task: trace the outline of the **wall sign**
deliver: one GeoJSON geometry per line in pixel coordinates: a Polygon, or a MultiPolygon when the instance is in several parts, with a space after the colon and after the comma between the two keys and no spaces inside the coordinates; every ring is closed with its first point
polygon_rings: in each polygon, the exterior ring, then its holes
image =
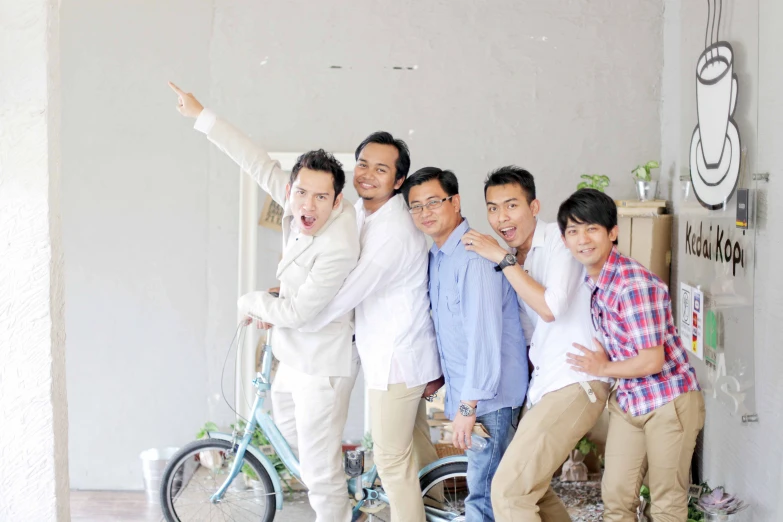
{"type": "Polygon", "coordinates": [[[719,31],[722,12],[722,1],[708,1],[707,28],[705,32],[705,49],[698,58],[696,66],[696,93],[698,122],[692,135],[689,158],[691,180],[694,192],[701,205],[712,210],[722,209],[736,189],[740,171],[741,151],[740,131],[733,117],[737,105],[738,85],[737,76],[734,72],[734,55],[732,47],[728,42],[719,40],[719,31]]]}
{"type": "Polygon", "coordinates": [[[728,228],[718,223],[712,224],[707,220],[706,224],[702,221],[694,222],[685,220],[685,254],[718,263],[730,265],[732,275],[736,277],[738,269],[744,269],[746,265],[746,254],[745,241],[741,238],[734,238],[737,228],[728,228]]]}
{"type": "Polygon", "coordinates": [[[704,358],[703,351],[704,329],[703,319],[704,301],[704,295],[698,288],[692,287],[684,283],[680,283],[680,304],[679,309],[680,317],[679,332],[684,346],[690,354],[702,359],[704,358]]]}

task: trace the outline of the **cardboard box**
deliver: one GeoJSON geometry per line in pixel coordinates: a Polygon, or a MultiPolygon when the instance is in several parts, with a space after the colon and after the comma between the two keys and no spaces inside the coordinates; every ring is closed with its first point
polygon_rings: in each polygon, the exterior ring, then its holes
{"type": "Polygon", "coordinates": [[[632,216],[624,215],[618,210],[618,222],[619,228],[618,249],[622,254],[632,257],[659,277],[668,285],[670,272],[671,256],[672,215],[656,214],[645,216],[632,216]]]}

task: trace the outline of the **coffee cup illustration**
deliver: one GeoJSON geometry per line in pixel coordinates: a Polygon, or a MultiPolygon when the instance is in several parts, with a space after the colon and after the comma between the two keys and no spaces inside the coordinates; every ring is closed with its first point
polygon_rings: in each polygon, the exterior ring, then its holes
{"type": "Polygon", "coordinates": [[[727,148],[727,133],[729,122],[735,112],[738,90],[737,76],[733,73],[734,55],[731,45],[727,42],[717,42],[706,48],[699,58],[696,69],[697,83],[697,107],[702,157],[707,168],[714,171],[705,173],[705,181],[719,181],[707,179],[711,173],[714,177],[727,148]]]}
{"type": "Polygon", "coordinates": [[[735,73],[735,53],[730,43],[720,40],[722,1],[711,0],[708,4],[708,21],[705,36],[705,48],[700,54],[696,64],[696,104],[698,121],[691,138],[689,159],[693,193],[704,208],[715,210],[725,207],[735,190],[738,183],[742,153],[739,129],[734,119],[738,101],[738,79],[735,73]]]}

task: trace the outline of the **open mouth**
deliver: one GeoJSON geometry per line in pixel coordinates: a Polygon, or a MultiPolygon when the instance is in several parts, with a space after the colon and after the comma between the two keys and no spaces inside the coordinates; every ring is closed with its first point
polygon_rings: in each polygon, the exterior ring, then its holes
{"type": "Polygon", "coordinates": [[[359,185],[362,189],[369,190],[373,189],[376,187],[374,185],[367,183],[360,182],[359,185]]]}
{"type": "Polygon", "coordinates": [[[301,219],[301,223],[302,227],[306,230],[308,230],[312,229],[316,221],[316,217],[314,216],[306,215],[302,215],[300,219],[301,219]]]}
{"type": "Polygon", "coordinates": [[[500,229],[499,232],[502,236],[507,242],[513,240],[516,234],[517,228],[512,226],[508,226],[510,227],[505,227],[500,229]]]}
{"type": "Polygon", "coordinates": [[[588,256],[592,254],[595,250],[594,246],[590,248],[583,248],[578,251],[580,255],[588,256]]]}

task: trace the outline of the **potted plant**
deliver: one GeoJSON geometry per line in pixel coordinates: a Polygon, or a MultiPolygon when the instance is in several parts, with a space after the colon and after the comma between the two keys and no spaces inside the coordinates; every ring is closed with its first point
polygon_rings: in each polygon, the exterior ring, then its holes
{"type": "MultiPolygon", "coordinates": [[[[224,457],[221,451],[214,450],[205,451],[199,452],[198,457],[201,464],[216,474],[222,467],[224,462],[224,457]]],[[[206,438],[209,431],[218,431],[217,425],[213,422],[206,422],[196,435],[197,440],[198,439],[206,438]]]]}
{"type": "Polygon", "coordinates": [[[596,174],[584,174],[579,177],[584,180],[577,185],[577,190],[585,188],[590,188],[605,192],[605,188],[609,186],[610,182],[610,178],[608,176],[596,174]]]}
{"type": "Polygon", "coordinates": [[[597,450],[597,445],[591,441],[585,436],[577,443],[574,449],[570,452],[568,460],[562,465],[561,481],[565,482],[588,481],[588,469],[584,462],[585,457],[590,453],[597,450]]]}
{"type": "Polygon", "coordinates": [[[713,490],[701,494],[696,505],[697,509],[704,513],[704,517],[705,521],[716,521],[727,522],[733,520],[733,515],[747,508],[748,504],[734,495],[726,493],[723,487],[718,487],[713,490]]]}
{"type": "MultiPolygon", "coordinates": [[[[268,440],[262,432],[257,428],[251,437],[251,443],[263,451],[273,465],[278,475],[287,488],[289,493],[295,491],[290,483],[294,480],[279,457],[273,450],[268,440]]],[[[198,457],[201,464],[217,474],[224,473],[225,456],[221,451],[215,450],[199,452],[198,457]]],[[[244,464],[242,471],[245,488],[262,488],[259,478],[254,471],[248,464],[244,464]]],[[[207,422],[196,435],[197,440],[207,437],[209,431],[219,431],[218,426],[213,422],[207,422]]],[[[240,419],[236,425],[230,424],[231,430],[236,429],[239,434],[244,432],[247,423],[240,419]]],[[[231,487],[241,488],[243,483],[235,480],[231,487]]]]}
{"type": "Polygon", "coordinates": [[[655,199],[657,190],[657,181],[653,181],[651,177],[651,170],[659,167],[659,163],[656,161],[650,161],[643,165],[639,165],[631,171],[636,183],[636,188],[638,197],[640,201],[649,201],[655,199]]]}

